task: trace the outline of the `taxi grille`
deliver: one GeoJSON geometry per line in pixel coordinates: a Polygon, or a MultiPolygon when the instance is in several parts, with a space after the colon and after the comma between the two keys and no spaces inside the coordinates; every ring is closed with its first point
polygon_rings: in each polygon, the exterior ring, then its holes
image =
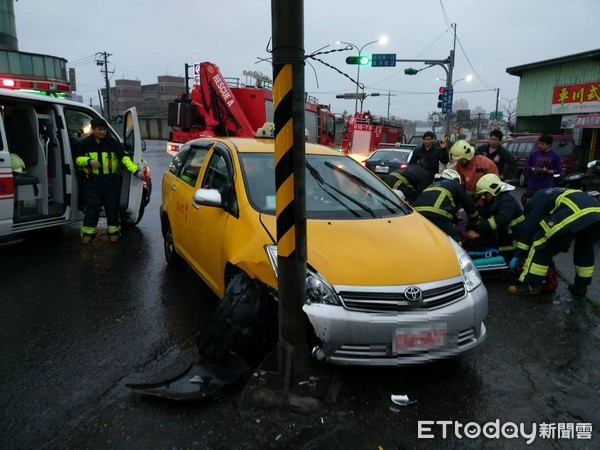
{"type": "Polygon", "coordinates": [[[463,282],[450,283],[450,284],[423,289],[423,299],[419,302],[409,302],[404,295],[404,291],[408,286],[395,292],[385,292],[380,290],[366,291],[339,291],[344,307],[349,310],[363,312],[388,312],[392,313],[431,310],[450,304],[464,297],[466,293],[463,282]]]}

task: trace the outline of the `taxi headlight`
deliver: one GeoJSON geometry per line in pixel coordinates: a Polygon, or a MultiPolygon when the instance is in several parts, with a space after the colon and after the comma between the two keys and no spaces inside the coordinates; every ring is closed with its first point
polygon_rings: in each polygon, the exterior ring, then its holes
{"type": "Polygon", "coordinates": [[[482,282],[480,274],[477,268],[465,250],[451,238],[449,239],[457,256],[466,288],[470,292],[476,289],[482,282]]]}
{"type": "MultiPolygon", "coordinates": [[[[306,279],[306,303],[321,303],[335,305],[341,305],[339,298],[332,286],[319,274],[307,268],[306,279]]],[[[268,245],[265,248],[276,276],[277,276],[277,249],[276,245],[268,245]]]]}

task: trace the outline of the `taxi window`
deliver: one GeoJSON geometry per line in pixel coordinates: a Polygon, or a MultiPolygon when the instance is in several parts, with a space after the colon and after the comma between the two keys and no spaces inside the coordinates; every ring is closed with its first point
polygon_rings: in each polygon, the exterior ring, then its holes
{"type": "Polygon", "coordinates": [[[202,147],[191,146],[185,160],[182,165],[179,177],[185,182],[191,186],[195,186],[201,168],[208,152],[208,148],[202,147]]]}

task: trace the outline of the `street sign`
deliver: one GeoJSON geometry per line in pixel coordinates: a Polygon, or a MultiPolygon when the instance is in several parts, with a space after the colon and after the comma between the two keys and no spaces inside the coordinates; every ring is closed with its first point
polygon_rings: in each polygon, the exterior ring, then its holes
{"type": "Polygon", "coordinates": [[[372,54],[371,59],[371,67],[396,67],[396,54],[372,54]]]}
{"type": "Polygon", "coordinates": [[[442,108],[441,112],[445,114],[447,113],[451,113],[452,112],[453,90],[452,88],[445,88],[442,94],[442,108]]]}
{"type": "Polygon", "coordinates": [[[497,120],[502,120],[503,118],[503,112],[499,112],[501,111],[497,112],[491,112],[489,116],[489,119],[492,120],[496,119],[497,120]]]}

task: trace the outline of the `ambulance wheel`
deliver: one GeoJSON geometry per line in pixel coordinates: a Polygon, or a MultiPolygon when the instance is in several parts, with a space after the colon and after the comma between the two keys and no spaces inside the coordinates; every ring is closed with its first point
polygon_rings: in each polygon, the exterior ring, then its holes
{"type": "Polygon", "coordinates": [[[180,255],[176,251],[174,246],[172,230],[168,221],[166,223],[166,229],[164,235],[164,248],[165,258],[169,267],[175,269],[181,267],[183,262],[180,255]]]}

